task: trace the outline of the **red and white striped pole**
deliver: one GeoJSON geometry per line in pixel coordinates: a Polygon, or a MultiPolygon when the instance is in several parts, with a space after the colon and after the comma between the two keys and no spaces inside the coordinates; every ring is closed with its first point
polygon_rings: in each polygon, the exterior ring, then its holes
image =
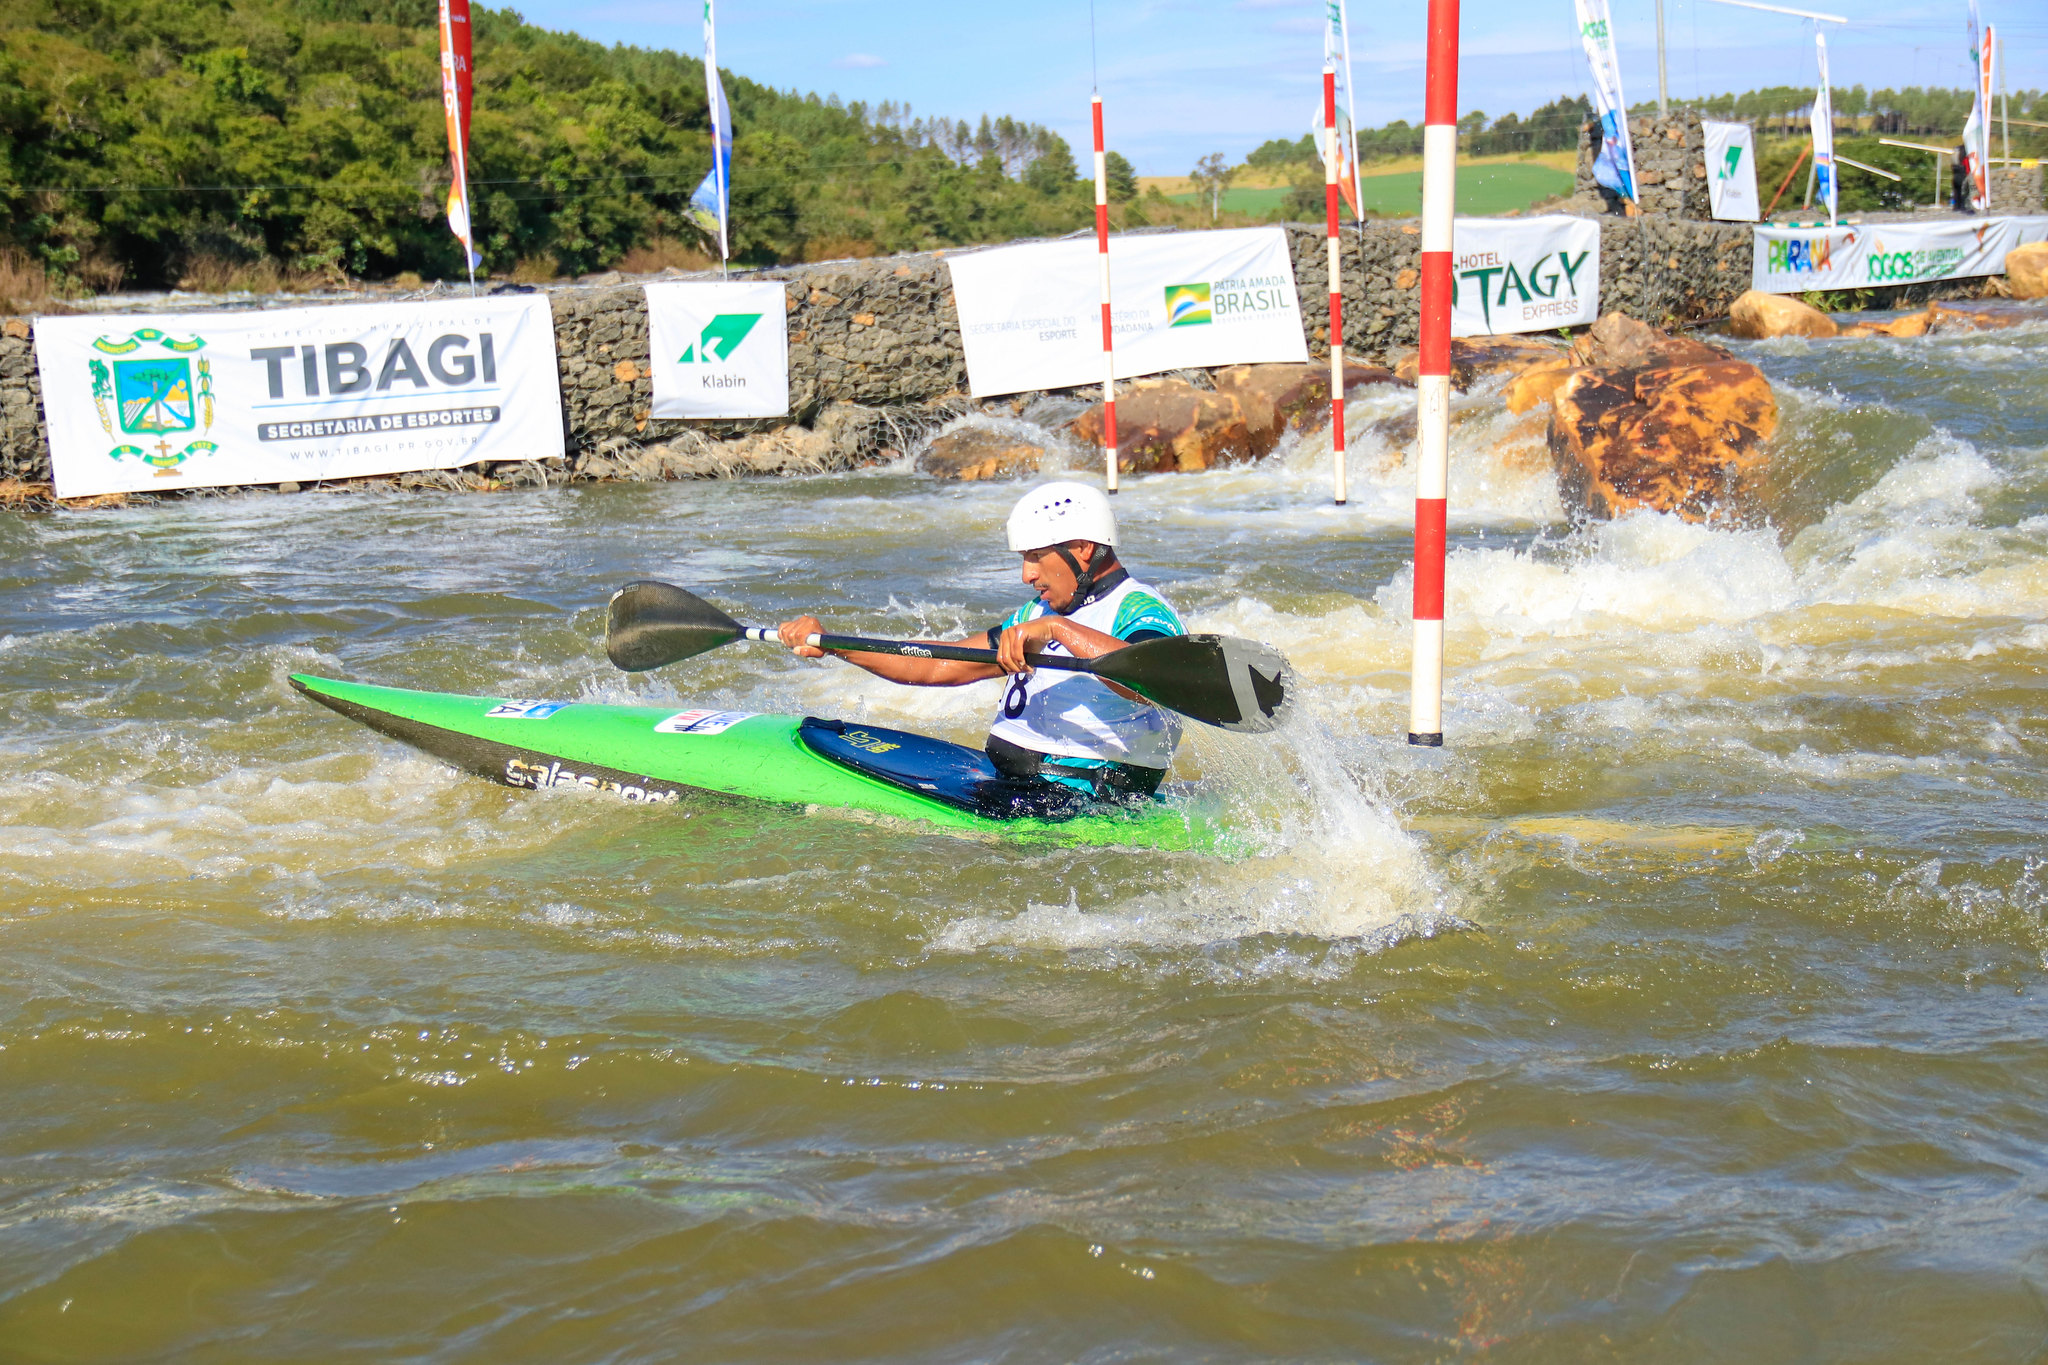
{"type": "Polygon", "coordinates": [[[1409,744],[1434,747],[1442,745],[1442,703],[1451,319],[1459,0],[1429,0],[1420,273],[1421,298],[1418,375],[1418,448],[1414,551],[1413,640],[1409,744]]]}
{"type": "Polygon", "coordinates": [[[1092,98],[1095,187],[1095,216],[1101,283],[1101,321],[1102,327],[1105,467],[1107,493],[1116,494],[1119,488],[1119,467],[1114,381],[1114,361],[1108,228],[1105,140],[1101,99],[1098,92],[1092,98]]]}
{"type": "Polygon", "coordinates": [[[1348,498],[1345,418],[1339,211],[1341,161],[1336,120],[1335,81],[1334,65],[1327,63],[1323,74],[1323,100],[1325,123],[1326,200],[1326,233],[1329,285],[1329,350],[1331,370],[1332,443],[1334,503],[1344,505],[1348,498]]]}

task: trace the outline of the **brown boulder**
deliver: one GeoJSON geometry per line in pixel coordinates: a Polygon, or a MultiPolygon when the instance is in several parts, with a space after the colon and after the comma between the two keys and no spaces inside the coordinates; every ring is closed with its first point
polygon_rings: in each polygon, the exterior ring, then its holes
{"type": "Polygon", "coordinates": [[[1592,368],[1576,371],[1555,395],[1547,442],[1560,474],[1566,501],[1595,515],[1613,517],[1641,507],[1676,513],[1690,520],[1702,520],[1722,502],[1742,502],[1751,491],[1777,420],[1775,400],[1767,381],[1753,365],[1731,359],[1665,369],[1592,368]]]}
{"type": "Polygon", "coordinates": [[[1542,404],[1551,402],[1557,389],[1567,382],[1577,367],[1568,355],[1523,372],[1511,380],[1504,391],[1506,405],[1511,413],[1522,414],[1542,404]]]}
{"type": "Polygon", "coordinates": [[[2005,265],[2009,290],[2013,299],[2026,300],[2048,298],[2048,241],[2025,244],[2015,248],[2007,254],[2005,265]]]}
{"type": "MultiPolygon", "coordinates": [[[[1263,421],[1256,435],[1237,399],[1226,393],[1201,390],[1180,379],[1137,380],[1117,396],[1119,469],[1131,472],[1199,471],[1219,464],[1249,461],[1269,453],[1280,438],[1277,422],[1263,421]]],[[[1080,415],[1071,430],[1078,441],[1100,448],[1103,443],[1103,408],[1099,403],[1080,415]]]]}
{"type": "Polygon", "coordinates": [[[1574,342],[1573,350],[1583,364],[1611,369],[1666,368],[1709,364],[1734,358],[1729,351],[1689,337],[1676,337],[1617,311],[1606,314],[1574,342]]]}
{"type": "MultiPolygon", "coordinates": [[[[1268,425],[1275,427],[1274,441],[1285,430],[1319,430],[1329,425],[1329,364],[1281,364],[1233,365],[1217,370],[1213,376],[1217,392],[1237,399],[1255,440],[1268,425]]],[[[1392,372],[1382,367],[1346,362],[1344,376],[1346,398],[1372,385],[1400,383],[1392,372]]]]}
{"type": "Polygon", "coordinates": [[[1840,335],[1844,337],[1859,337],[1886,336],[1898,338],[1911,338],[1926,335],[1930,328],[1932,320],[1931,310],[1905,315],[1887,322],[1855,323],[1842,328],[1840,335]]]}
{"type": "Polygon", "coordinates": [[[987,427],[966,426],[938,435],[916,462],[918,469],[944,480],[983,481],[1004,479],[1037,473],[1044,453],[1043,447],[987,427]]]}
{"type": "MultiPolygon", "coordinates": [[[[1516,374],[1553,362],[1568,353],[1561,342],[1528,335],[1496,335],[1452,339],[1450,367],[1453,387],[1462,392],[1476,380],[1498,374],[1516,374]]],[[[1413,383],[1419,372],[1419,352],[1407,351],[1397,360],[1393,374],[1403,382],[1413,383]]]]}
{"type": "Polygon", "coordinates": [[[1829,338],[1838,335],[1840,328],[1828,315],[1796,298],[1750,290],[1738,297],[1730,307],[1729,329],[1736,336],[1749,339],[1763,339],[1789,335],[1816,338],[1829,338]]]}

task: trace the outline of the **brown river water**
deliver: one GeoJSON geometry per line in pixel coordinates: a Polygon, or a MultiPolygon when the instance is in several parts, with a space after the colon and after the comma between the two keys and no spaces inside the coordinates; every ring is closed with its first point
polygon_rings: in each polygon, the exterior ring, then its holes
{"type": "MultiPolygon", "coordinates": [[[[1363,433],[1354,505],[1332,509],[1318,440],[1252,468],[1133,481],[1120,500],[1129,557],[1200,628],[1256,635],[1291,654],[1309,716],[1274,738],[1191,729],[1174,784],[1226,804],[1252,856],[1026,847],[884,822],[714,801],[652,810],[578,792],[519,793],[464,776],[296,697],[290,671],[504,696],[701,703],[861,718],[977,743],[1000,690],[914,691],[749,645],[629,679],[598,648],[609,589],[638,575],[690,584],[746,620],[806,611],[871,634],[979,629],[1023,598],[999,526],[1018,486],[941,486],[902,467],[804,480],[568,488],[484,496],[254,495],[0,521],[0,1361],[13,1362],[1302,1361],[2025,1361],[2048,1339],[2048,330],[1972,338],[1753,344],[1784,404],[1768,526],[1703,528],[1649,515],[1575,531],[1514,421],[1479,403],[1455,438],[1446,749],[1405,745],[1410,470],[1363,433]]],[[[1355,402],[1354,431],[1412,397],[1355,402]]]]}

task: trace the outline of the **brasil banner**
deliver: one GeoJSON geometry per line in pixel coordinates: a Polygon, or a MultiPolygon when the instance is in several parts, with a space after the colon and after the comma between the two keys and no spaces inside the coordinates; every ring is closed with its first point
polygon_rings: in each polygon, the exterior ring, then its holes
{"type": "Polygon", "coordinates": [[[660,418],[746,418],[783,416],[789,409],[786,285],[780,282],[675,281],[645,284],[650,336],[653,417],[660,418]]]}
{"type": "Polygon", "coordinates": [[[37,318],[33,336],[44,399],[55,489],[59,497],[257,483],[305,482],[464,465],[483,460],[533,460],[563,455],[564,437],[551,309],[543,296],[511,297],[442,302],[359,304],[246,312],[37,318]]]}

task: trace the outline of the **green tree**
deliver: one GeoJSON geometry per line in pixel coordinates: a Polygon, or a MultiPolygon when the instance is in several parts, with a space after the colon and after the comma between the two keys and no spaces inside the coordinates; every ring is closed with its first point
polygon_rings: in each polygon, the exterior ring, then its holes
{"type": "Polygon", "coordinates": [[[1126,203],[1137,198],[1138,188],[1134,167],[1122,154],[1112,150],[1106,153],[1104,161],[1107,198],[1113,203],[1126,203]]]}

